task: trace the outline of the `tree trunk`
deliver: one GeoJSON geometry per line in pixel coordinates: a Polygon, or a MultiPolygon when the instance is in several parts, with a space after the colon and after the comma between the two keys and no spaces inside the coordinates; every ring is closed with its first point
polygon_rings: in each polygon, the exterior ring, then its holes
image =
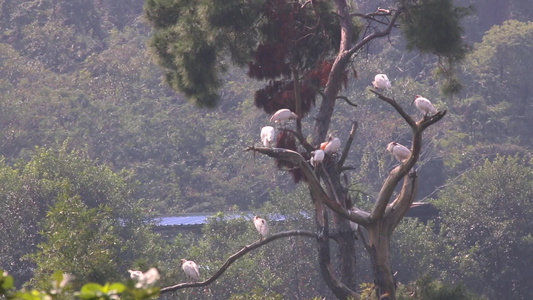
{"type": "Polygon", "coordinates": [[[367,227],[369,247],[369,252],[371,260],[376,291],[378,299],[385,295],[388,295],[389,299],[396,299],[395,288],[396,290],[395,282],[390,264],[390,237],[391,233],[386,222],[381,221],[367,227]]]}
{"type": "MultiPolygon", "coordinates": [[[[330,238],[326,207],[321,200],[317,199],[317,195],[314,195],[311,189],[311,196],[315,205],[317,230],[319,238],[317,238],[319,258],[319,263],[321,274],[330,290],[333,292],[338,299],[360,299],[358,295],[348,288],[346,284],[336,279],[334,275],[334,270],[331,264],[330,247],[329,240],[330,238]]],[[[355,279],[355,269],[353,269],[353,274],[355,279]]]]}
{"type": "MultiPolygon", "coordinates": [[[[355,290],[357,286],[356,277],[356,265],[355,240],[354,235],[348,220],[334,212],[332,212],[332,225],[338,246],[338,254],[341,273],[340,280],[346,285],[355,290]]],[[[330,198],[334,199],[340,206],[346,209],[347,207],[347,192],[341,184],[340,174],[339,173],[336,166],[338,160],[329,160],[324,166],[323,179],[327,181],[327,188],[330,198]]]]}

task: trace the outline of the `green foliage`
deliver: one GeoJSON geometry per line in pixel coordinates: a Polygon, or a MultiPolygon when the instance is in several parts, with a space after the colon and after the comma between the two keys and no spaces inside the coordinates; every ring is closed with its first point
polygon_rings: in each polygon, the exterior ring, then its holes
{"type": "Polygon", "coordinates": [[[453,95],[458,93],[462,88],[455,69],[458,63],[464,60],[469,49],[466,44],[463,37],[464,33],[464,29],[461,22],[467,16],[472,13],[472,7],[467,7],[455,6],[454,1],[450,0],[425,0],[421,1],[413,1],[408,4],[405,12],[401,17],[403,23],[402,27],[404,36],[407,42],[407,50],[417,49],[423,53],[430,53],[439,56],[439,63],[434,72],[435,76],[445,78],[441,88],[441,92],[446,95],[453,95]]]}
{"type": "Polygon", "coordinates": [[[8,297],[9,299],[11,292],[12,292],[14,288],[14,284],[13,277],[10,275],[5,271],[1,269],[0,270],[0,296],[2,295],[8,297]]]}
{"type": "Polygon", "coordinates": [[[532,296],[526,284],[533,275],[532,271],[533,261],[527,256],[521,256],[532,248],[530,233],[533,229],[530,225],[533,211],[531,200],[533,196],[533,172],[529,161],[516,157],[497,157],[492,161],[486,160],[483,165],[462,175],[457,184],[450,185],[441,193],[436,205],[441,209],[442,227],[445,233],[444,237],[453,250],[453,265],[461,272],[449,273],[451,278],[462,281],[480,291],[486,291],[489,296],[497,298],[516,297],[530,298],[532,296]]]}
{"type": "MultiPolygon", "coordinates": [[[[239,20],[245,23],[233,27],[235,38],[241,35],[245,31],[249,30],[247,18],[253,18],[254,14],[247,9],[248,5],[254,5],[254,1],[248,2],[235,1],[230,3],[219,1],[200,1],[196,2],[184,1],[152,0],[145,3],[144,10],[148,20],[156,30],[150,41],[150,46],[156,54],[158,64],[163,67],[166,73],[165,80],[171,87],[185,94],[191,101],[200,106],[212,107],[216,106],[219,100],[218,90],[222,84],[218,73],[225,70],[226,66],[220,62],[222,56],[229,50],[236,58],[248,53],[249,49],[240,49],[230,45],[235,44],[226,38],[222,39],[219,35],[224,35],[225,30],[215,30],[209,31],[207,27],[219,28],[222,12],[231,15],[238,11],[241,18],[230,20],[239,20]],[[216,10],[222,5],[230,9],[216,10]]],[[[243,62],[242,58],[237,60],[243,62]]]]}
{"type": "MultiPolygon", "coordinates": [[[[289,65],[303,72],[317,67],[327,57],[339,47],[340,35],[339,20],[330,13],[331,7],[327,1],[317,1],[313,8],[276,1],[248,1],[236,0],[228,1],[210,0],[192,2],[184,1],[152,0],[146,2],[144,9],[147,18],[155,31],[150,41],[150,46],[154,53],[158,64],[164,69],[166,82],[175,90],[180,92],[198,106],[215,107],[219,101],[220,77],[230,64],[227,60],[228,55],[232,63],[242,66],[247,64],[256,67],[248,73],[251,77],[275,79],[282,75],[286,77],[291,77],[289,65]],[[268,74],[255,74],[264,72],[268,74]]],[[[354,28],[354,38],[358,35],[360,29],[354,28]]]]}
{"type": "Polygon", "coordinates": [[[239,294],[235,294],[233,295],[228,299],[233,300],[280,300],[285,299],[282,295],[273,293],[274,292],[266,293],[261,289],[255,289],[247,293],[239,294]]]}
{"type": "Polygon", "coordinates": [[[419,300],[482,300],[487,298],[477,296],[468,291],[463,284],[459,284],[455,285],[451,284],[446,284],[425,275],[420,278],[413,284],[409,286],[401,286],[399,290],[398,300],[405,300],[410,299],[419,300]]]}
{"type": "Polygon", "coordinates": [[[71,285],[72,275],[57,271],[51,276],[50,281],[49,288],[41,289],[36,289],[29,291],[22,290],[17,292],[14,291],[13,278],[4,271],[0,269],[0,299],[30,300],[68,299],[106,300],[119,299],[132,300],[155,299],[159,294],[159,288],[153,287],[153,283],[141,285],[135,284],[132,280],[128,280],[125,284],[120,282],[108,283],[102,285],[95,283],[87,283],[82,286],[79,292],[73,291],[71,285]]]}
{"type": "Polygon", "coordinates": [[[75,276],[78,282],[96,281],[101,282],[116,280],[122,277],[117,271],[124,262],[120,259],[123,249],[127,244],[127,240],[119,236],[118,230],[121,226],[119,219],[112,217],[110,208],[105,205],[101,205],[97,208],[90,209],[81,201],[79,196],[71,196],[67,194],[69,189],[67,186],[65,194],[58,197],[54,206],[48,211],[46,219],[41,226],[44,230],[40,233],[45,242],[38,244],[39,251],[29,257],[37,264],[35,280],[42,282],[49,272],[59,269],[64,270],[75,276]]]}
{"type": "MultiPolygon", "coordinates": [[[[171,251],[161,254],[162,245],[152,241],[147,228],[134,226],[145,221],[136,213],[173,213],[185,211],[226,210],[234,204],[242,208],[261,205],[266,199],[281,200],[265,205],[263,215],[277,207],[303,228],[314,228],[312,219],[290,214],[294,207],[309,207],[305,192],[293,206],[285,194],[286,178],[275,172],[267,158],[243,156],[242,148],[258,142],[259,125],[267,122],[267,117],[253,108],[253,92],[260,86],[245,77],[243,71],[230,67],[230,60],[240,66],[248,62],[259,38],[273,41],[280,28],[256,22],[262,1],[147,1],[148,11],[155,12],[147,18],[155,28],[173,27],[162,33],[161,58],[171,69],[176,63],[169,53],[179,45],[168,42],[190,28],[200,36],[184,40],[197,47],[216,45],[216,70],[227,70],[224,76],[217,77],[221,98],[218,109],[206,113],[197,110],[160,84],[162,73],[152,63],[145,45],[150,29],[139,22],[142,3],[125,0],[79,1],[51,0],[5,0],[0,3],[1,40],[0,47],[0,152],[3,156],[0,166],[0,237],[0,265],[16,278],[18,286],[30,279],[36,266],[25,254],[42,250],[52,257],[39,279],[43,283],[53,270],[52,261],[79,271],[83,266],[68,261],[83,238],[88,238],[93,254],[98,244],[109,246],[109,252],[91,256],[81,249],[84,259],[109,271],[100,259],[107,259],[119,248],[110,241],[130,237],[121,258],[108,264],[119,266],[114,278],[126,275],[125,269],[134,264],[148,266],[161,259],[168,268],[164,281],[171,285],[183,277],[175,260],[185,256],[197,259],[210,254],[209,245],[216,244],[224,249],[213,260],[219,263],[230,253],[258,237],[249,222],[218,226],[231,232],[235,245],[225,246],[213,239],[189,250],[188,237],[182,237],[171,251]],[[57,158],[38,157],[46,149],[69,138],[68,150],[57,158]],[[133,214],[127,229],[117,226],[117,216],[133,214]],[[85,227],[75,222],[95,217],[94,227],[85,227]],[[49,241],[54,240],[69,252],[53,251],[49,241]],[[65,219],[72,225],[71,233],[60,225],[65,219]],[[247,34],[250,28],[262,29],[259,34],[247,34]],[[115,179],[110,173],[123,177],[127,183],[115,179]],[[84,163],[75,163],[75,157],[87,159],[84,163]],[[67,261],[53,260],[57,253],[67,261]],[[193,25],[179,27],[193,19],[193,25]],[[249,235],[240,241],[239,234],[249,235]],[[44,219],[51,208],[50,219],[44,219]]],[[[465,27],[464,37],[481,36],[494,23],[503,25],[492,28],[470,57],[461,78],[467,89],[460,97],[441,98],[437,96],[441,83],[432,79],[428,69],[434,67],[436,60],[403,51],[401,38],[392,34],[389,40],[373,42],[367,54],[353,57],[359,78],[351,81],[345,95],[360,106],[355,110],[339,104],[332,121],[332,131],[342,135],[355,115],[360,125],[347,165],[354,166],[352,193],[368,206],[393,162],[382,147],[390,140],[408,140],[404,125],[390,116],[392,111],[366,92],[374,74],[384,72],[392,79],[394,90],[390,92],[411,115],[418,113],[409,104],[415,94],[427,95],[439,109],[448,109],[449,113],[439,128],[426,134],[433,140],[424,146],[424,159],[443,155],[448,176],[461,172],[483,157],[494,157],[496,153],[529,153],[531,144],[529,76],[530,58],[531,0],[521,0],[484,2],[477,0],[481,28],[465,27]],[[507,15],[522,21],[501,22],[507,15]]],[[[433,229],[409,221],[393,243],[397,250],[394,260],[400,280],[416,278],[423,269],[430,269],[433,276],[479,285],[474,269],[489,261],[472,259],[491,242],[478,243],[456,255],[456,242],[445,243],[447,238],[430,234],[433,229]]],[[[288,282],[311,297],[321,293],[314,280],[295,281],[294,270],[285,271],[284,264],[293,264],[298,252],[315,251],[309,242],[292,241],[280,244],[279,253],[292,248],[291,255],[280,257],[278,263],[260,261],[259,255],[247,257],[261,262],[246,263],[227,280],[242,279],[247,269],[267,265],[270,271],[259,278],[255,277],[263,291],[283,294],[281,285],[288,282]]],[[[338,19],[327,1],[317,1],[316,12],[324,22],[324,28],[317,28],[320,39],[307,40],[295,54],[305,54],[301,61],[311,66],[320,49],[338,49],[338,19]]],[[[308,4],[299,14],[305,22],[294,25],[314,28],[316,16],[308,4]]],[[[361,12],[373,12],[376,8],[366,0],[356,3],[361,12]]],[[[455,37],[428,30],[429,38],[444,40],[455,37]]],[[[192,77],[182,77],[185,86],[205,71],[191,69],[192,77]]],[[[315,270],[314,262],[307,260],[298,265],[299,270],[315,270]]],[[[515,239],[524,245],[530,245],[532,237],[524,233],[515,239]]],[[[179,49],[188,60],[198,50],[179,49]]],[[[448,61],[439,61],[444,67],[437,71],[448,76],[448,61]]],[[[457,81],[443,84],[456,93],[457,81]]],[[[250,289],[241,292],[247,295],[256,282],[242,284],[250,289]]],[[[213,61],[199,66],[205,70],[213,67],[213,61]]],[[[312,118],[305,118],[303,128],[308,128],[312,118]]],[[[444,227],[440,234],[454,235],[444,227]]],[[[279,250],[273,243],[268,251],[275,252],[279,250]]],[[[214,235],[224,240],[224,232],[214,235]]]]}
{"type": "Polygon", "coordinates": [[[471,91],[463,102],[462,109],[468,111],[468,121],[478,123],[478,134],[480,140],[496,143],[508,142],[514,144],[529,146],[533,145],[533,136],[527,128],[533,127],[533,121],[526,116],[532,109],[532,96],[529,77],[529,72],[533,67],[533,60],[530,54],[533,50],[533,23],[512,20],[488,30],[481,43],[475,45],[475,49],[468,58],[468,80],[471,80],[471,91]]]}
{"type": "MultiPolygon", "coordinates": [[[[427,275],[423,275],[413,282],[407,285],[400,283],[399,282],[396,293],[397,300],[480,300],[486,300],[486,298],[478,296],[472,293],[462,284],[446,284],[427,275]]],[[[360,285],[361,293],[361,299],[367,300],[378,299],[375,294],[375,287],[373,283],[363,283],[360,285]]]]}
{"type": "Polygon", "coordinates": [[[406,13],[401,17],[405,24],[402,26],[404,35],[407,41],[407,47],[411,50],[416,48],[425,53],[431,53],[448,58],[452,60],[460,60],[464,58],[466,53],[466,49],[463,40],[464,29],[461,24],[461,20],[471,12],[468,8],[454,6],[453,1],[447,0],[430,0],[428,1],[414,1],[407,6],[406,13]]]}
{"type": "Polygon", "coordinates": [[[449,264],[453,257],[452,247],[446,244],[445,239],[442,233],[438,233],[438,229],[432,221],[425,225],[418,220],[409,218],[404,220],[396,230],[394,237],[391,243],[391,254],[393,257],[393,268],[400,271],[396,278],[401,282],[408,282],[420,277],[423,274],[436,278],[448,278],[449,264]]]}
{"type": "Polygon", "coordinates": [[[97,165],[80,152],[68,152],[65,145],[59,151],[36,149],[36,153],[29,162],[21,161],[13,168],[3,164],[0,173],[3,178],[0,199],[4,208],[0,214],[2,222],[0,229],[5,240],[1,247],[2,267],[25,281],[35,272],[33,283],[39,285],[44,284],[49,275],[59,268],[74,275],[81,280],[104,282],[109,279],[121,279],[129,263],[142,255],[157,240],[149,230],[139,206],[132,198],[135,183],[128,179],[132,174],[126,171],[114,172],[107,166],[97,165]],[[24,256],[32,252],[30,261],[24,256]]]}
{"type": "MultiPolygon", "coordinates": [[[[279,239],[247,254],[233,263],[218,280],[207,289],[201,288],[184,289],[177,293],[184,298],[196,295],[214,295],[218,298],[229,299],[240,299],[262,295],[268,295],[274,299],[282,295],[295,295],[307,299],[320,295],[331,296],[326,286],[319,278],[319,270],[313,258],[316,254],[316,248],[312,239],[305,237],[293,237],[286,239],[279,239]]],[[[189,281],[180,267],[180,259],[184,258],[195,261],[199,266],[201,278],[206,279],[215,273],[227,259],[245,246],[257,241],[260,237],[251,220],[251,215],[242,215],[231,213],[219,213],[213,216],[203,228],[201,236],[185,235],[177,237],[163,262],[159,266],[164,274],[161,285],[166,286],[189,281]]],[[[268,221],[271,234],[293,229],[302,229],[311,230],[313,223],[309,217],[311,204],[306,197],[305,188],[289,194],[274,190],[272,196],[275,201],[253,211],[252,215],[259,215],[268,221]],[[277,222],[272,219],[281,214],[287,218],[282,222],[277,222]]]]}

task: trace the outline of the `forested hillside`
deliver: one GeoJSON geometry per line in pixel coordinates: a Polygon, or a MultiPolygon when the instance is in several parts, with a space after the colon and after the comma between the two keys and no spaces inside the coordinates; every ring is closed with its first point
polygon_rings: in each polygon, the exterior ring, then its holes
{"type": "MultiPolygon", "coordinates": [[[[259,142],[259,130],[270,118],[253,107],[253,93],[259,85],[246,77],[240,69],[232,69],[224,79],[221,104],[217,109],[197,109],[162,83],[162,72],[153,63],[146,44],[150,33],[142,18],[142,1],[79,1],[3,1],[1,6],[2,20],[1,56],[2,104],[2,141],[0,152],[8,162],[29,157],[35,146],[54,147],[69,138],[69,147],[86,151],[89,156],[118,170],[125,168],[135,170],[135,177],[141,184],[136,197],[145,199],[156,212],[213,211],[224,210],[233,205],[246,209],[251,202],[260,203],[268,199],[265,191],[277,186],[285,186],[286,177],[274,176],[272,165],[242,152],[245,147],[259,142]]],[[[426,95],[439,107],[453,112],[446,124],[437,129],[423,159],[441,159],[448,168],[445,175],[460,173],[472,159],[478,159],[487,154],[525,152],[532,146],[531,119],[526,117],[531,108],[526,71],[528,67],[528,35],[532,34],[531,24],[514,22],[488,32],[483,43],[477,44],[461,75],[463,91],[450,97],[439,96],[439,83],[433,79],[431,72],[435,62],[431,57],[415,59],[419,53],[405,53],[394,40],[375,43],[356,58],[357,78],[350,77],[347,96],[360,106],[356,110],[346,105],[346,113],[336,115],[334,129],[340,134],[347,134],[350,119],[355,118],[364,126],[355,139],[361,146],[352,157],[364,157],[363,161],[354,162],[366,192],[374,192],[370,186],[377,178],[370,178],[366,168],[385,168],[390,159],[384,152],[383,141],[392,138],[402,141],[400,136],[383,136],[387,127],[393,128],[398,125],[385,117],[391,112],[374,101],[366,90],[376,72],[386,72],[393,81],[395,97],[409,99],[414,91],[426,95]],[[502,57],[513,57],[518,65],[512,65],[513,61],[502,61],[502,57]],[[371,126],[377,122],[388,122],[383,126],[371,126]]],[[[503,21],[504,16],[493,16],[487,13],[489,2],[477,5],[479,14],[469,17],[465,33],[473,46],[484,33],[478,28],[503,21]]],[[[513,1],[505,7],[508,15],[526,21],[529,16],[520,1],[513,1]]],[[[435,186],[431,186],[422,194],[428,194],[435,186]]]]}
{"type": "MultiPolygon", "coordinates": [[[[163,257],[150,257],[147,244],[159,239],[140,225],[148,217],[188,212],[210,212],[254,209],[276,200],[271,197],[300,192],[288,173],[278,170],[273,161],[263,156],[243,151],[247,146],[260,145],[260,128],[269,124],[270,116],[256,108],[253,95],[263,84],[246,76],[246,70],[227,62],[217,108],[200,108],[165,84],[165,73],[155,62],[148,43],[152,33],[143,11],[144,0],[0,0],[0,177],[4,179],[0,189],[0,203],[7,209],[0,212],[0,231],[10,243],[0,244],[0,267],[29,281],[34,270],[45,274],[57,266],[38,243],[54,240],[39,230],[62,222],[61,205],[75,207],[89,219],[103,213],[102,228],[119,228],[118,219],[131,225],[108,233],[112,237],[137,232],[140,239],[113,249],[108,255],[144,260],[145,265],[153,264],[163,257]],[[25,234],[20,245],[14,246],[21,231],[25,234]],[[40,206],[37,212],[25,211],[33,205],[40,206]]],[[[431,266],[447,267],[445,258],[460,257],[450,269],[465,276],[435,271],[431,275],[456,282],[464,282],[495,299],[503,299],[502,291],[512,289],[515,298],[528,293],[524,288],[513,288],[520,279],[506,281],[491,277],[497,272],[514,273],[498,265],[483,274],[468,274],[468,267],[477,268],[480,262],[468,261],[468,215],[457,216],[463,221],[455,223],[453,209],[462,205],[456,199],[475,202],[461,191],[461,186],[483,186],[487,180],[498,181],[490,162],[512,174],[521,171],[528,178],[510,181],[527,192],[516,196],[518,203],[509,205],[500,218],[517,215],[520,207],[531,206],[531,164],[533,145],[533,90],[528,70],[533,69],[533,5],[530,0],[459,0],[457,4],[474,6],[473,13],[464,19],[464,37],[471,48],[452,81],[447,81],[435,71],[441,61],[434,56],[406,50],[406,43],[397,32],[387,39],[372,42],[354,57],[342,95],[358,106],[340,103],[332,119],[331,132],[346,142],[353,120],[359,124],[347,163],[353,199],[363,206],[371,204],[389,172],[397,163],[386,150],[387,143],[393,140],[406,144],[410,143],[409,128],[398,118],[391,118],[395,110],[376,99],[368,89],[376,73],[386,73],[393,83],[390,95],[413,116],[421,114],[411,103],[417,93],[429,98],[438,109],[449,111],[445,119],[427,130],[418,168],[421,180],[417,200],[435,202],[443,212],[442,227],[459,234],[452,238],[455,248],[450,249],[429,232],[407,223],[433,243],[432,250],[442,250],[442,260],[419,261],[410,247],[420,242],[397,242],[398,265],[422,269],[431,266]],[[478,281],[477,275],[487,282],[493,282],[491,291],[478,281]],[[509,163],[501,156],[512,156],[509,163]]],[[[97,262],[93,270],[75,270],[80,280],[111,280],[131,266],[131,262],[118,262],[114,265],[97,262]]],[[[510,255],[496,239],[480,242],[474,246],[495,250],[482,259],[489,261],[501,253],[510,256],[524,255],[528,247],[517,246],[510,255]],[[497,250],[486,245],[498,245],[497,250]]],[[[503,188],[486,186],[493,209],[506,205],[501,199],[512,202],[503,188]]],[[[517,233],[516,239],[531,245],[531,234],[510,221],[501,223],[517,233]]],[[[352,3],[363,11],[375,11],[376,1],[363,0],[352,3]]],[[[317,115],[313,108],[301,126],[307,131],[317,115]]],[[[479,219],[477,224],[489,223],[495,226],[490,232],[504,230],[488,220],[479,219]]],[[[527,278],[532,273],[513,262],[514,266],[527,278]]],[[[411,280],[417,276],[406,271],[398,277],[411,280]]],[[[404,231],[399,234],[407,240],[415,237],[404,231]]],[[[89,239],[97,240],[98,233],[88,232],[89,239]]],[[[420,255],[432,255],[420,249],[420,255]]],[[[73,259],[67,255],[57,260],[73,259]]]]}

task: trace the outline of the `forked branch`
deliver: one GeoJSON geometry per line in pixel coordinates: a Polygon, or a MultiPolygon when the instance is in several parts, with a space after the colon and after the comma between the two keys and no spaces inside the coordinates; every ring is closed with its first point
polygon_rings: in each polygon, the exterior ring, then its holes
{"type": "Polygon", "coordinates": [[[337,213],[350,220],[362,225],[370,224],[369,214],[362,212],[356,212],[346,209],[339,205],[336,201],[331,199],[321,185],[312,167],[299,153],[291,150],[280,148],[249,147],[245,150],[257,152],[267,155],[274,158],[287,161],[300,168],[308,180],[309,188],[312,194],[328,207],[337,213]]]}
{"type": "Polygon", "coordinates": [[[430,117],[425,117],[417,123],[410,117],[396,101],[381,94],[373,90],[370,90],[380,99],[388,103],[395,108],[412,129],[413,134],[411,154],[409,158],[405,160],[389,174],[381,189],[377,200],[370,217],[373,222],[384,217],[386,207],[397,185],[403,176],[406,178],[399,197],[395,202],[393,207],[399,211],[395,214],[394,221],[390,224],[397,224],[409,208],[416,193],[416,189],[418,181],[416,178],[416,173],[413,171],[409,173],[418,160],[422,146],[422,135],[424,130],[444,117],[447,111],[441,111],[430,117]]]}

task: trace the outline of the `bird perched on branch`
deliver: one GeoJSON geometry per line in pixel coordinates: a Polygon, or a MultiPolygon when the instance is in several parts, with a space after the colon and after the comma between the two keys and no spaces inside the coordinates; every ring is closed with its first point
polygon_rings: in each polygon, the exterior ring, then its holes
{"type": "Polygon", "coordinates": [[[335,137],[334,137],[330,134],[328,141],[326,142],[321,143],[320,149],[324,151],[325,154],[331,154],[336,152],[340,149],[341,143],[339,138],[335,137]]]}
{"type": "Polygon", "coordinates": [[[391,84],[386,74],[377,74],[375,77],[373,82],[372,83],[375,89],[382,89],[386,90],[387,89],[391,89],[391,84]]]}
{"type": "Polygon", "coordinates": [[[198,267],[196,263],[193,261],[188,260],[184,259],[181,259],[182,268],[186,275],[190,278],[196,281],[200,281],[201,280],[198,267]]]}
{"type": "Polygon", "coordinates": [[[411,104],[412,106],[413,102],[420,112],[421,111],[424,115],[424,117],[427,117],[430,112],[433,115],[437,113],[438,112],[433,105],[428,99],[423,97],[419,95],[416,95],[415,98],[411,104]]]}
{"type": "Polygon", "coordinates": [[[323,150],[317,149],[319,150],[312,151],[311,154],[310,163],[313,167],[317,167],[323,160],[325,156],[325,154],[323,150]]]}
{"type": "Polygon", "coordinates": [[[269,227],[267,222],[265,219],[261,218],[258,216],[254,216],[253,221],[255,226],[257,230],[261,236],[261,239],[265,238],[268,234],[269,230],[269,227]]]}
{"type": "Polygon", "coordinates": [[[288,109],[280,109],[271,117],[270,122],[280,123],[279,124],[283,127],[284,123],[292,119],[295,120],[299,118],[296,114],[292,112],[288,109]]]}
{"type": "Polygon", "coordinates": [[[406,159],[411,155],[411,151],[409,149],[402,145],[396,142],[392,142],[388,144],[387,149],[398,161],[402,162],[406,159]]]}
{"type": "Polygon", "coordinates": [[[270,126],[266,126],[261,129],[261,138],[262,142],[265,147],[271,147],[271,144],[274,139],[275,135],[275,131],[274,127],[270,126]]]}

